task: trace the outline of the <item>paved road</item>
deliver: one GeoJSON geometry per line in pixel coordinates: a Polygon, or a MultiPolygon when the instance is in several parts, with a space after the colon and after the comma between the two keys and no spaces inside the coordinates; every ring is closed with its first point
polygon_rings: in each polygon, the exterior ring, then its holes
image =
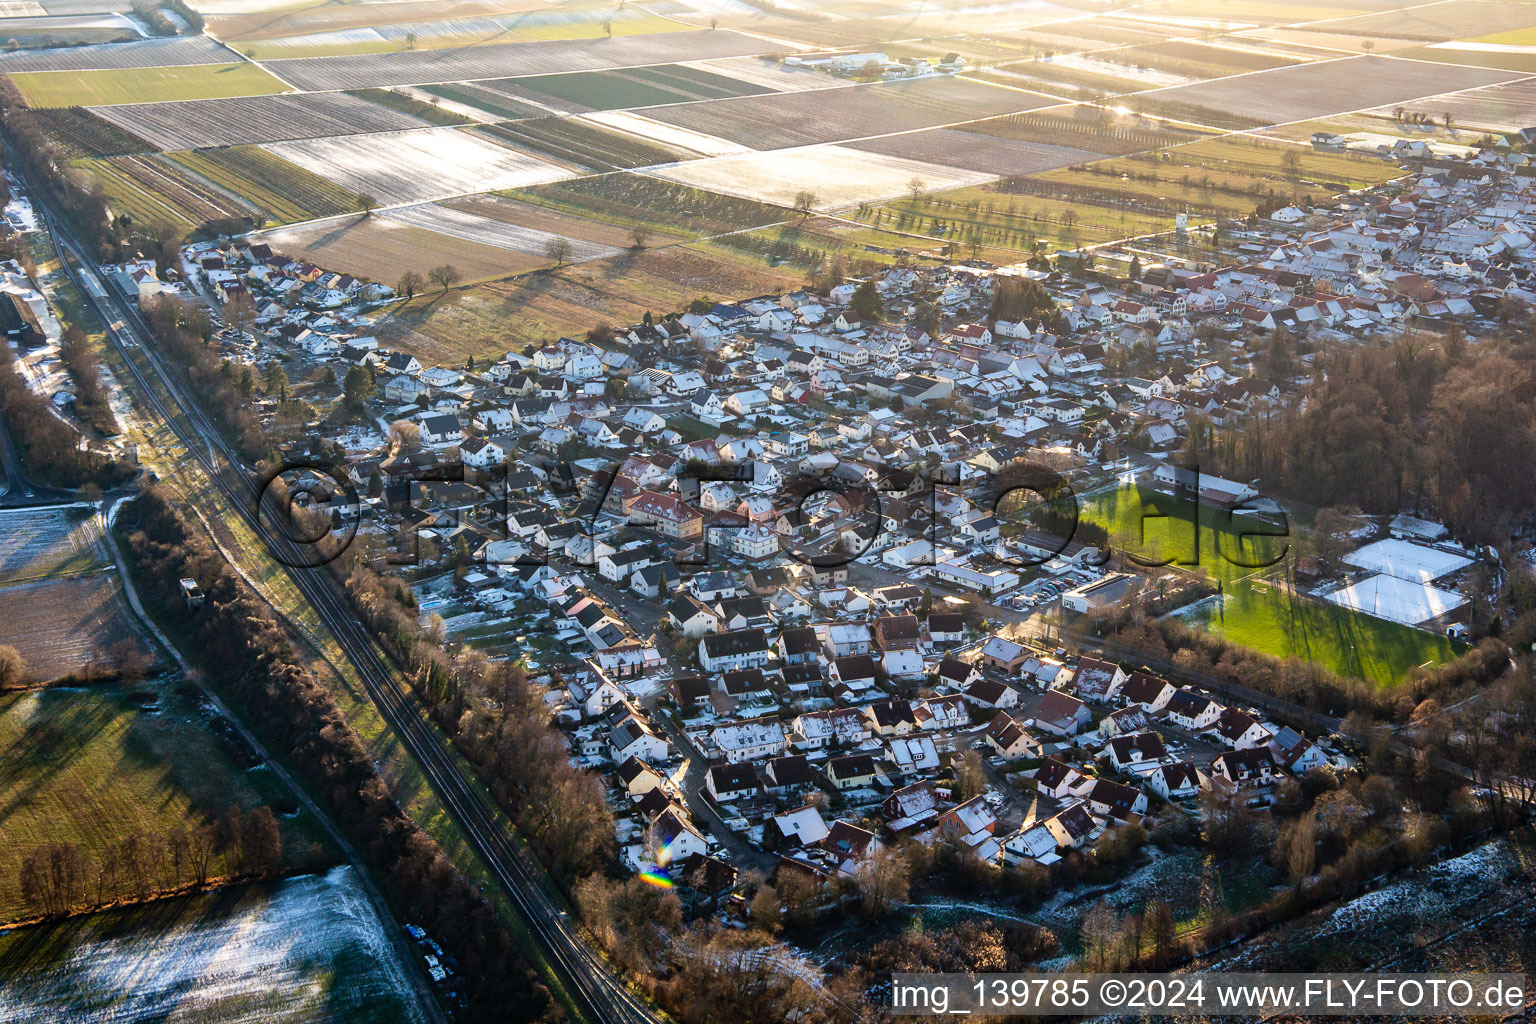
{"type": "MultiPolygon", "coordinates": [[[[291,579],[329,626],[380,711],[424,769],[437,792],[527,920],[531,930],[581,1011],[601,1024],[653,1024],[661,1018],[629,990],[598,953],[585,942],[533,858],[501,824],[483,791],[462,774],[446,743],[360,625],[334,578],[326,569],[288,569],[291,579]]],[[[142,392],[251,527],[266,539],[277,559],[292,565],[303,565],[307,554],[262,522],[256,512],[259,497],[248,474],[196,402],[190,400],[158,354],[152,332],[113,281],[103,290],[86,251],[58,225],[49,210],[43,217],[64,255],[66,268],[106,324],[111,341],[119,347],[142,392]],[[158,395],[127,349],[136,349],[151,362],[151,372],[170,397],[171,408],[158,395]],[[85,287],[84,275],[89,275],[95,287],[85,287]]]]}

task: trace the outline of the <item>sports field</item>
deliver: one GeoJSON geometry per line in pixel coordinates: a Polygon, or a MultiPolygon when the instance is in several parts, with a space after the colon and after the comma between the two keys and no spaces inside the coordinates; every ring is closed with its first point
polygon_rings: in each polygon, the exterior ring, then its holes
{"type": "Polygon", "coordinates": [[[262,95],[284,92],[289,88],[258,66],[248,63],[232,63],[163,67],[80,71],[21,72],[10,76],[27,103],[33,107],[104,106],[133,103],[262,95]]]}
{"type": "Polygon", "coordinates": [[[1252,534],[1276,532],[1277,526],[1249,516],[1230,516],[1215,507],[1199,506],[1199,533],[1194,529],[1196,505],[1188,501],[1128,485],[1084,500],[1082,519],[1105,526],[1120,549],[1144,559],[1174,559],[1177,566],[1192,561],[1221,586],[1222,596],[1195,607],[1182,616],[1188,621],[1265,654],[1315,661],[1340,674],[1360,677],[1390,687],[1415,667],[1449,661],[1456,653],[1451,643],[1442,636],[1352,611],[1293,590],[1288,576],[1289,542],[1281,537],[1254,538],[1252,534]],[[1250,565],[1278,559],[1273,565],[1259,569],[1250,565]]]}

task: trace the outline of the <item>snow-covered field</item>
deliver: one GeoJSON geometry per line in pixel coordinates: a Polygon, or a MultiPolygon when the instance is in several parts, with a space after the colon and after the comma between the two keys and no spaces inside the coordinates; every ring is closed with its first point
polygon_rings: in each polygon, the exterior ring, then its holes
{"type": "Polygon", "coordinates": [[[817,210],[832,210],[867,201],[887,200],[909,193],[913,179],[921,180],[925,189],[932,190],[976,184],[996,179],[996,175],[936,165],[894,156],[864,152],[833,145],[820,145],[793,149],[705,159],[654,169],[649,172],[659,177],[718,192],[790,206],[798,192],[806,189],[818,195],[817,210]]]}
{"type": "Polygon", "coordinates": [[[715,136],[674,125],[666,124],[640,114],[627,111],[614,110],[593,112],[577,117],[577,121],[587,121],[663,145],[679,148],[706,156],[719,156],[754,152],[750,148],[715,136]]]}
{"type": "Polygon", "coordinates": [[[326,873],[189,900],[156,904],[128,913],[104,914],[56,926],[47,941],[30,941],[37,929],[21,929],[0,944],[0,1024],[176,1024],[217,1021],[221,1024],[352,1024],[356,1021],[424,1022],[427,1016],[412,998],[413,986],[351,868],[345,866],[326,873]]]}
{"type": "Polygon", "coordinates": [[[275,143],[264,146],[268,151],[353,191],[370,195],[381,205],[393,205],[550,182],[573,176],[569,170],[521,154],[454,127],[275,143]]]}

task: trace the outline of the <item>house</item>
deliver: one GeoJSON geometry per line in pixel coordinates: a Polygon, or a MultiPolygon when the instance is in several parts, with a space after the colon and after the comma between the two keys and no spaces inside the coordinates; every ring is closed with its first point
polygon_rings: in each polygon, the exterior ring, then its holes
{"type": "Polygon", "coordinates": [[[882,651],[888,652],[902,650],[910,650],[917,647],[920,637],[920,629],[917,617],[911,613],[900,615],[884,615],[877,618],[875,625],[875,637],[882,651]]]}
{"type": "Polygon", "coordinates": [[[1194,765],[1187,762],[1174,762],[1160,765],[1145,776],[1145,785],[1165,800],[1183,799],[1197,796],[1201,790],[1209,788],[1209,779],[1200,772],[1194,765]]]}
{"type": "Polygon", "coordinates": [[[1020,828],[1003,841],[1003,856],[1006,863],[1016,864],[1024,860],[1032,860],[1047,866],[1060,860],[1058,838],[1046,824],[1042,823],[1025,828],[1020,828]]]}
{"type": "Polygon", "coordinates": [[[746,668],[760,667],[769,660],[771,652],[762,629],[745,629],[707,635],[701,640],[698,650],[698,657],[705,670],[714,673],[746,668]]]}
{"type": "Polygon", "coordinates": [[[975,707],[1004,709],[1018,706],[1022,699],[1020,692],[1012,687],[999,681],[983,678],[975,681],[964,690],[964,697],[967,703],[975,707]]]}
{"type": "Polygon", "coordinates": [[[989,724],[984,735],[984,742],[1005,759],[1010,760],[1032,756],[1038,752],[1039,744],[1024,728],[1021,724],[1006,712],[1000,711],[989,724]]]}
{"type": "Polygon", "coordinates": [[[758,718],[718,725],[709,736],[729,764],[781,756],[787,749],[788,743],[782,724],[775,718],[758,718]]]}
{"type": "Polygon", "coordinates": [[[997,818],[991,807],[979,796],[962,803],[941,814],[936,823],[935,831],[950,836],[989,861],[996,855],[996,851],[986,852],[990,849],[987,844],[996,830],[997,818]]]}
{"type": "Polygon", "coordinates": [[[962,696],[957,694],[930,697],[919,702],[913,709],[914,717],[920,728],[927,730],[950,729],[961,728],[969,723],[969,716],[962,696]]]}
{"type": "Polygon", "coordinates": [[[1072,686],[1079,699],[1096,703],[1109,703],[1117,695],[1127,678],[1123,669],[1111,663],[1085,657],[1080,660],[1072,679],[1072,686]]]}
{"type": "Polygon", "coordinates": [[[719,614],[692,595],[681,595],[667,605],[667,616],[672,625],[686,637],[695,639],[719,630],[721,623],[719,614]]]}
{"type": "Polygon", "coordinates": [[[1175,693],[1175,687],[1167,681],[1138,671],[1130,674],[1121,688],[1120,697],[1129,704],[1136,704],[1151,712],[1163,711],[1175,693]]]}
{"type": "Polygon", "coordinates": [[[957,613],[929,613],[926,625],[930,644],[939,647],[960,643],[964,637],[964,616],[957,613]]]}
{"type": "Polygon", "coordinates": [[[963,691],[984,677],[980,666],[954,658],[944,658],[937,667],[934,679],[935,686],[948,687],[963,691]]]}
{"type": "Polygon", "coordinates": [[[1029,656],[1027,650],[1023,645],[999,636],[992,636],[981,648],[981,660],[986,664],[1006,674],[1014,674],[1029,656]]]}
{"type": "Polygon", "coordinates": [[[1112,713],[1101,720],[1099,724],[1099,734],[1105,738],[1136,733],[1146,730],[1150,724],[1147,711],[1140,704],[1131,704],[1112,713]]]}
{"type": "Polygon", "coordinates": [[[1134,816],[1145,814],[1147,807],[1147,797],[1141,790],[1106,779],[1100,779],[1089,789],[1085,798],[1089,808],[1095,815],[1119,821],[1128,821],[1134,816]]]}
{"type": "Polygon", "coordinates": [[[765,828],[764,845],[776,850],[792,850],[814,847],[823,842],[831,832],[816,807],[808,805],[772,817],[765,828]]]}
{"type": "Polygon", "coordinates": [[[816,631],[812,626],[786,628],[781,631],[777,641],[777,648],[781,661],[787,665],[807,663],[816,661],[821,651],[821,643],[816,631]]]}
{"type": "Polygon", "coordinates": [[[1172,695],[1166,706],[1166,716],[1169,722],[1189,731],[1198,733],[1213,725],[1224,709],[1221,705],[1209,697],[1180,688],[1172,695]]]}
{"type": "Polygon", "coordinates": [[[631,757],[618,767],[616,774],[620,783],[632,798],[639,798],[656,789],[665,788],[667,781],[666,776],[646,762],[636,757],[631,757]]]}
{"type": "Polygon", "coordinates": [[[894,698],[874,702],[863,709],[871,724],[872,732],[882,737],[905,736],[920,730],[910,702],[904,699],[894,698]]]}
{"type": "Polygon", "coordinates": [[[434,445],[457,443],[463,439],[462,425],[457,417],[452,415],[431,415],[420,418],[420,437],[423,443],[434,445]]]}
{"type": "Polygon", "coordinates": [[[764,788],[780,799],[797,798],[816,784],[808,759],[804,755],[790,754],[771,759],[764,770],[761,781],[764,788]]]}
{"type": "Polygon", "coordinates": [[[1079,801],[1065,808],[1044,822],[1044,826],[1056,840],[1059,849],[1077,849],[1087,844],[1097,827],[1085,804],[1079,801]]]}
{"type": "MultiPolygon", "coordinates": [[[[609,726],[608,742],[611,759],[616,763],[621,763],[633,756],[649,762],[661,762],[669,756],[670,749],[666,740],[655,732],[649,721],[633,711],[627,711],[609,726]]],[[[624,706],[620,705],[611,710],[618,710],[624,706]]]]}
{"type": "Polygon", "coordinates": [[[805,713],[795,718],[791,726],[792,744],[799,749],[817,750],[836,745],[856,745],[868,739],[872,733],[872,722],[861,708],[834,708],[805,713]]]}
{"type": "Polygon", "coordinates": [[[874,757],[868,754],[853,754],[829,760],[826,767],[826,776],[829,783],[840,792],[874,785],[883,775],[874,757]]]}
{"type": "Polygon", "coordinates": [[[685,813],[676,808],[669,808],[658,816],[649,829],[648,845],[654,844],[656,855],[671,864],[681,863],[697,856],[701,857],[708,854],[709,847],[706,838],[687,821],[685,813]]]}
{"type": "Polygon", "coordinates": [[[1041,698],[1032,720],[1036,728],[1060,737],[1071,737],[1076,735],[1080,729],[1091,721],[1092,716],[1086,704],[1074,697],[1059,690],[1050,690],[1041,698]]]}
{"type": "Polygon", "coordinates": [[[1300,775],[1314,768],[1327,764],[1327,758],[1318,747],[1295,730],[1289,727],[1283,727],[1270,738],[1267,745],[1277,764],[1294,774],[1300,775]]]}
{"type": "Polygon", "coordinates": [[[1054,757],[1046,757],[1034,773],[1034,780],[1038,793],[1059,801],[1077,793],[1084,788],[1088,778],[1074,767],[1054,757]]]}
{"type": "Polygon", "coordinates": [[[1272,733],[1249,714],[1237,708],[1226,708],[1219,714],[1214,724],[1203,732],[1231,749],[1240,750],[1250,749],[1267,745],[1272,738],[1272,733]]]}
{"type": "Polygon", "coordinates": [[[860,863],[884,847],[874,834],[847,821],[840,820],[833,823],[826,838],[822,842],[821,847],[831,858],[837,872],[847,877],[855,874],[860,863]]]}
{"type": "Polygon", "coordinates": [[[876,677],[876,661],[871,655],[851,655],[846,657],[833,659],[828,672],[829,679],[857,692],[866,690],[874,685],[876,677]]]}
{"type": "Polygon", "coordinates": [[[1151,731],[1114,737],[1108,745],[1109,758],[1117,771],[1127,774],[1144,775],[1167,758],[1167,750],[1160,735],[1151,731]]]}
{"type": "Polygon", "coordinates": [[[756,796],[761,792],[756,770],[750,763],[733,762],[721,765],[711,765],[706,775],[705,787],[716,802],[727,803],[756,796]]]}
{"type": "Polygon", "coordinates": [[[932,738],[925,736],[897,737],[890,740],[887,752],[887,758],[898,773],[909,776],[916,774],[936,771],[940,766],[940,757],[932,738]]]}
{"type": "Polygon", "coordinates": [[[1212,776],[1219,776],[1234,785],[1269,786],[1276,780],[1277,769],[1268,746],[1248,749],[1225,751],[1214,758],[1211,763],[1212,776]]]}
{"type": "Polygon", "coordinates": [[[937,815],[940,807],[940,800],[931,782],[925,780],[911,784],[895,791],[882,802],[881,810],[887,821],[887,828],[898,834],[907,831],[937,815]]]}

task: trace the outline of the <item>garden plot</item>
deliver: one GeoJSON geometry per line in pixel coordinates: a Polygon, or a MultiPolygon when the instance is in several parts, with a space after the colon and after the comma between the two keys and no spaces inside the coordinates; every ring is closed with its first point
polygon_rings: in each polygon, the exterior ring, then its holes
{"type": "Polygon", "coordinates": [[[621,251],[616,247],[590,242],[535,228],[522,226],[462,209],[436,204],[401,207],[385,214],[389,219],[484,245],[488,245],[530,255],[544,256],[557,241],[567,243],[571,252],[567,262],[579,262],[617,255],[621,251]]]}
{"type": "Polygon", "coordinates": [[[865,202],[886,200],[908,193],[915,178],[929,190],[976,184],[994,179],[996,175],[830,145],[824,145],[692,161],[650,171],[656,176],[704,189],[792,207],[799,192],[808,191],[816,196],[815,209],[833,210],[865,202]]]}
{"type": "Polygon", "coordinates": [[[267,62],[271,71],[301,89],[318,90],[441,83],[562,72],[644,66],[657,63],[659,55],[672,62],[767,53],[775,47],[769,42],[723,30],[708,32],[688,31],[641,36],[481,45],[440,50],[279,60],[267,62]]]}
{"type": "Polygon", "coordinates": [[[96,915],[18,931],[0,942],[0,1024],[135,1024],[153,1021],[221,1021],[230,1024],[338,1024],[369,1019],[421,1024],[430,1018],[412,996],[416,989],[382,921],[352,867],[339,867],[327,873],[96,915]]]}
{"type": "Polygon", "coordinates": [[[1051,98],[964,79],[938,78],[840,89],[778,94],[677,105],[651,110],[649,117],[760,149],[787,148],[934,127],[1034,109],[1060,102],[1051,98]]]}
{"type": "Polygon", "coordinates": [[[109,561],[102,545],[99,520],[91,508],[53,508],[9,511],[0,515],[0,582],[12,583],[100,567],[109,561]]]}
{"type": "Polygon", "coordinates": [[[1359,56],[1308,64],[1142,93],[1152,100],[1212,108],[1276,123],[1323,117],[1368,107],[1403,102],[1447,91],[1476,88],[1519,78],[1516,73],[1450,66],[1378,56],[1359,56]]]}
{"type": "Polygon", "coordinates": [[[166,151],[390,131],[431,126],[428,121],[346,93],[329,92],[302,94],[135,104],[125,106],[92,108],[92,112],[166,151]]]}
{"type": "Polygon", "coordinates": [[[0,590],[0,603],[9,609],[0,620],[0,643],[15,647],[27,664],[29,681],[40,683],[76,674],[88,674],[110,666],[114,656],[136,654],[140,661],[153,661],[152,652],[136,631],[115,572],[98,572],[90,575],[9,585],[0,590]]]}
{"type": "Polygon", "coordinates": [[[187,36],[148,39],[37,51],[20,51],[0,53],[0,72],[71,71],[123,69],[226,63],[236,58],[235,54],[209,36],[187,36]]]}
{"type": "Polygon", "coordinates": [[[978,171],[1005,177],[1020,176],[1102,159],[1102,155],[1085,150],[983,135],[956,129],[939,128],[848,143],[848,148],[927,162],[955,168],[978,171]]]}
{"type": "Polygon", "coordinates": [[[443,128],[268,144],[261,148],[352,191],[371,196],[382,205],[402,204],[552,181],[570,176],[572,172],[453,128],[443,128]]]}

